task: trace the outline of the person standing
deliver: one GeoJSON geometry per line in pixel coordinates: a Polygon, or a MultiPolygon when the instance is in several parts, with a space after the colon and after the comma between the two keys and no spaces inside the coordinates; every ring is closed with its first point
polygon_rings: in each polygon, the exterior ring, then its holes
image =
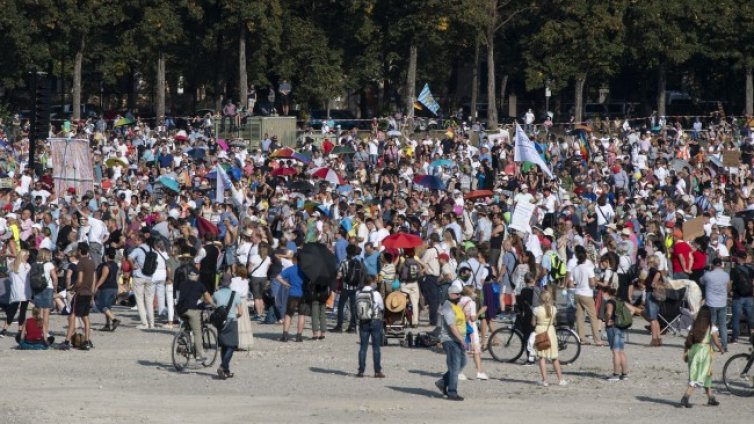
{"type": "Polygon", "coordinates": [[[732,285],[731,289],[732,299],[732,331],[730,343],[737,343],[740,332],[740,321],[743,314],[745,314],[747,319],[747,325],[751,334],[749,339],[754,341],[754,268],[752,268],[752,253],[749,251],[741,255],[745,262],[735,267],[731,272],[732,285]]]}
{"type": "Polygon", "coordinates": [[[50,250],[46,248],[41,248],[37,255],[37,262],[43,265],[44,272],[44,276],[47,283],[46,289],[41,292],[34,294],[33,301],[35,307],[39,308],[41,316],[43,333],[46,339],[49,333],[49,319],[50,311],[53,306],[53,297],[58,288],[58,278],[55,265],[51,262],[52,254],[50,250]]]}
{"type": "MultiPolygon", "coordinates": [[[[358,370],[357,377],[364,377],[364,373],[366,368],[366,357],[370,339],[372,344],[373,362],[375,374],[375,378],[386,378],[382,372],[381,357],[381,348],[383,335],[384,300],[379,292],[371,284],[367,284],[355,295],[365,303],[364,307],[369,306],[370,310],[364,309],[365,316],[359,316],[359,325],[360,347],[358,357],[358,370]]],[[[353,306],[351,315],[355,316],[358,310],[353,306]]]]}
{"type": "Polygon", "coordinates": [[[348,326],[345,332],[352,333],[356,332],[356,294],[358,289],[362,287],[366,279],[366,274],[365,265],[357,256],[360,252],[360,247],[350,244],[346,248],[347,259],[340,263],[337,277],[342,283],[342,287],[339,294],[337,310],[337,325],[329,331],[334,332],[341,332],[344,319],[344,311],[347,302],[351,312],[348,326]]]}
{"type": "Polygon", "coordinates": [[[89,247],[87,243],[81,242],[78,246],[79,260],[77,270],[77,280],[73,289],[74,293],[72,311],[68,318],[68,327],[66,337],[62,347],[65,351],[71,348],[71,340],[74,334],[76,327],[76,318],[81,318],[84,325],[84,335],[85,341],[81,348],[83,350],[88,350],[93,347],[91,340],[91,327],[89,315],[95,286],[95,277],[96,268],[94,263],[89,254],[89,247]]]}
{"type": "Polygon", "coordinates": [[[257,94],[255,86],[251,84],[248,90],[247,101],[247,108],[248,114],[249,116],[253,116],[254,111],[254,107],[257,100],[257,94]]]}
{"type": "Polygon", "coordinates": [[[713,315],[710,307],[705,305],[701,307],[684,344],[684,361],[688,363],[689,374],[688,385],[685,393],[680,402],[680,406],[691,409],[692,405],[688,402],[696,387],[704,387],[708,398],[708,405],[713,406],[719,405],[711,388],[712,380],[712,343],[723,354],[724,349],[720,342],[718,329],[712,322],[713,315]]]}
{"type": "Polygon", "coordinates": [[[100,264],[97,268],[97,273],[98,277],[95,289],[95,302],[97,309],[105,315],[106,319],[106,323],[102,331],[114,331],[119,326],[120,322],[114,315],[111,308],[118,294],[118,287],[117,280],[118,266],[115,260],[116,253],[115,249],[109,248],[105,248],[105,261],[100,264]]]}
{"type": "Polygon", "coordinates": [[[554,327],[557,315],[557,309],[553,304],[552,293],[546,290],[541,292],[539,296],[540,305],[533,309],[532,325],[535,327],[534,331],[535,337],[543,333],[547,333],[549,341],[549,348],[543,349],[536,348],[536,354],[539,359],[539,367],[541,378],[540,386],[546,387],[549,385],[547,381],[546,360],[550,360],[557,376],[559,386],[565,386],[569,383],[563,379],[560,364],[558,357],[558,341],[554,327]]]}
{"type": "Polygon", "coordinates": [[[28,276],[31,267],[28,263],[29,252],[25,249],[21,249],[9,265],[10,289],[9,305],[5,311],[6,317],[3,330],[0,332],[0,336],[6,336],[8,328],[13,321],[18,310],[18,332],[21,332],[25,321],[29,300],[32,296],[32,292],[28,276]]]}
{"type": "Polygon", "coordinates": [[[205,244],[194,259],[194,262],[198,268],[200,276],[200,280],[205,286],[211,295],[215,290],[218,266],[217,267],[220,256],[220,249],[217,247],[214,234],[208,232],[204,234],[205,244]]]}
{"type": "Polygon", "coordinates": [[[722,269],[722,261],[719,257],[712,260],[713,269],[705,274],[702,278],[703,286],[705,290],[705,304],[709,307],[711,315],[711,325],[716,326],[719,330],[723,351],[727,353],[727,303],[728,295],[731,290],[731,282],[729,274],[722,269]]]}
{"type": "Polygon", "coordinates": [[[448,299],[443,304],[439,312],[441,325],[440,340],[446,355],[447,372],[443,374],[442,378],[435,383],[436,387],[450,400],[461,401],[465,399],[457,393],[458,375],[465,366],[467,361],[466,354],[466,318],[464,312],[458,304],[463,290],[463,285],[460,281],[456,281],[448,288],[448,299]]]}
{"type": "Polygon", "coordinates": [[[233,131],[235,126],[234,121],[237,113],[236,106],[230,98],[227,103],[224,107],[222,112],[223,112],[220,131],[223,132],[225,131],[225,124],[226,118],[230,123],[231,131],[233,131]]]}
{"type": "Polygon", "coordinates": [[[230,278],[224,278],[220,289],[213,294],[212,298],[215,305],[220,306],[225,306],[228,312],[227,319],[223,328],[218,331],[218,343],[221,349],[221,365],[217,370],[218,377],[223,380],[234,376],[229,367],[233,354],[239,344],[238,323],[237,316],[243,313],[243,304],[240,296],[229,288],[232,281],[230,278]]]}
{"type": "Polygon", "coordinates": [[[144,275],[144,267],[147,255],[153,249],[147,244],[145,234],[140,232],[136,234],[138,246],[132,250],[128,256],[129,261],[132,266],[133,288],[134,294],[136,298],[136,304],[141,323],[137,328],[142,330],[146,329],[150,329],[154,327],[154,305],[155,287],[152,281],[151,275],[144,275]]]}
{"type": "MultiPolygon", "coordinates": [[[[440,242],[440,236],[436,233],[431,233],[429,240],[429,246],[424,253],[419,261],[422,267],[422,272],[424,276],[420,281],[420,287],[421,293],[426,302],[429,314],[429,322],[430,326],[436,326],[437,322],[438,308],[440,304],[440,298],[438,284],[438,280],[440,276],[439,250],[437,246],[440,242]]],[[[414,313],[418,317],[420,312],[415,309],[414,313]]]]}
{"type": "Polygon", "coordinates": [[[285,316],[283,322],[283,333],[280,339],[281,342],[288,342],[289,338],[288,333],[291,323],[292,317],[298,313],[296,342],[303,342],[303,333],[305,321],[305,309],[306,305],[303,299],[305,277],[298,263],[298,257],[294,256],[293,261],[293,265],[285,269],[277,276],[277,280],[285,287],[289,288],[285,316]]]}
{"type": "Polygon", "coordinates": [[[280,99],[282,110],[283,115],[287,117],[289,110],[289,102],[290,104],[289,96],[291,92],[292,88],[290,83],[286,79],[282,79],[284,80],[280,83],[278,91],[280,92],[280,99]]]}
{"type": "Polygon", "coordinates": [[[612,352],[613,370],[613,375],[607,378],[608,381],[622,381],[628,379],[628,367],[624,343],[624,330],[615,325],[617,303],[616,298],[619,287],[618,281],[614,281],[602,291],[603,300],[605,301],[605,307],[604,320],[606,328],[608,343],[612,352]]]}
{"type": "Polygon", "coordinates": [[[167,284],[168,276],[168,263],[169,255],[163,241],[159,239],[154,244],[154,250],[157,255],[157,266],[151,277],[151,281],[155,288],[157,296],[157,313],[158,317],[167,316],[167,326],[172,325],[174,312],[174,296],[172,284],[167,284]]]}
{"type": "Polygon", "coordinates": [[[569,273],[567,277],[567,283],[575,288],[576,312],[576,317],[577,331],[582,344],[591,344],[586,341],[585,328],[585,312],[589,317],[592,330],[592,337],[595,345],[600,346],[604,345],[601,341],[601,337],[593,294],[596,283],[596,279],[594,271],[594,265],[587,257],[586,249],[583,246],[579,245],[575,247],[576,266],[569,273]]]}

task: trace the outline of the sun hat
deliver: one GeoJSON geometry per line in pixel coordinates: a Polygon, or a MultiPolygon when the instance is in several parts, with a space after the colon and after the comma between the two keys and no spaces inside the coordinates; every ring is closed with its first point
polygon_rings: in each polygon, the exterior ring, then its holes
{"type": "Polygon", "coordinates": [[[396,313],[404,310],[407,304],[406,295],[402,292],[396,291],[389,294],[385,302],[385,306],[388,311],[396,313]]]}

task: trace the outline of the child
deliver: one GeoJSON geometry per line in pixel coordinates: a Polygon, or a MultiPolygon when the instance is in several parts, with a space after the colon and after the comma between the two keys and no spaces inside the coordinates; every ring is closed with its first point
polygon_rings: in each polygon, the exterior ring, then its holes
{"type": "Polygon", "coordinates": [[[607,378],[608,381],[622,381],[628,379],[628,369],[627,360],[624,349],[624,330],[615,326],[614,324],[616,308],[616,297],[619,286],[617,279],[614,279],[609,286],[603,288],[602,297],[605,304],[605,311],[603,319],[605,324],[609,346],[612,352],[613,368],[613,375],[607,378]]]}
{"type": "MultiPolygon", "coordinates": [[[[488,376],[482,371],[481,364],[481,350],[479,330],[477,326],[477,318],[485,312],[486,306],[481,307],[477,314],[475,299],[477,295],[472,286],[464,286],[461,298],[458,305],[463,311],[465,315],[467,324],[467,332],[470,328],[471,331],[467,333],[467,351],[473,355],[477,371],[477,379],[482,380],[488,380],[488,376]]],[[[460,380],[465,379],[459,375],[460,380]]]]}
{"type": "Polygon", "coordinates": [[[711,324],[711,310],[705,304],[700,310],[685,343],[684,360],[688,363],[689,373],[689,380],[687,389],[680,403],[681,407],[692,408],[689,399],[695,387],[704,387],[708,398],[708,405],[713,406],[719,405],[711,388],[712,364],[712,343],[723,354],[723,349],[718,336],[718,328],[711,324]]]}
{"type": "Polygon", "coordinates": [[[382,266],[379,275],[379,291],[383,298],[386,298],[388,294],[395,290],[394,283],[397,277],[396,267],[394,261],[394,256],[390,253],[385,252],[383,256],[382,266]]]}
{"type": "MultiPolygon", "coordinates": [[[[23,326],[22,325],[20,336],[18,340],[19,344],[19,349],[24,350],[46,350],[49,346],[48,342],[44,339],[44,335],[42,330],[43,326],[42,312],[40,308],[34,307],[32,310],[32,317],[26,320],[23,326]]],[[[51,343],[54,339],[50,341],[51,343]]]]}

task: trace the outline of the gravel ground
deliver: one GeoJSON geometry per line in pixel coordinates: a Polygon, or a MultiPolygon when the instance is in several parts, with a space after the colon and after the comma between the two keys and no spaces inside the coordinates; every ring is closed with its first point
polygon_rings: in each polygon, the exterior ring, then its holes
{"type": "MultiPolygon", "coordinates": [[[[706,422],[735,423],[751,422],[754,411],[754,400],[719,393],[720,408],[705,407],[701,391],[691,401],[698,403],[691,411],[674,407],[683,393],[687,373],[681,358],[682,338],[667,336],[663,348],[643,347],[650,340],[644,332],[632,331],[627,349],[631,370],[630,381],[610,383],[603,380],[612,367],[609,349],[585,345],[576,364],[563,367],[569,387],[537,387],[538,368],[497,363],[485,352],[482,363],[491,380],[460,382],[459,393],[467,398],[465,402],[445,401],[433,385],[445,368],[445,356],[426,349],[399,348],[394,341],[381,352],[386,379],[355,378],[358,344],[355,334],[328,334],[324,341],[311,341],[307,330],[305,343],[278,343],[281,326],[254,324],[255,346],[251,352],[237,352],[230,364],[236,378],[220,382],[215,375],[216,366],[179,373],[172,368],[170,350],[173,333],[166,329],[138,331],[135,311],[121,309],[116,311],[124,321],[115,333],[93,332],[93,351],[18,351],[11,336],[0,340],[0,374],[4,380],[0,406],[0,423],[50,423],[54,422],[121,423],[224,423],[232,421],[290,423],[402,422],[406,423],[477,422],[496,420],[539,423],[549,419],[564,423],[605,421],[616,423],[659,422],[706,422]]],[[[714,356],[715,386],[723,390],[720,374],[727,356],[714,356]]],[[[59,341],[65,317],[53,316],[51,325],[59,341]]],[[[103,316],[93,315],[94,328],[102,327],[103,316]]],[[[748,349],[745,345],[731,345],[731,354],[748,349]]],[[[476,375],[471,360],[465,374],[476,375]]],[[[370,352],[367,376],[372,375],[370,352]]]]}

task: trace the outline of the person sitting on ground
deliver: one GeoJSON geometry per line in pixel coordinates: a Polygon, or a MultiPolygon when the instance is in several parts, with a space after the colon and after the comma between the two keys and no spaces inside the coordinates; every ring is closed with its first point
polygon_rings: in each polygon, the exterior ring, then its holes
{"type": "Polygon", "coordinates": [[[18,348],[22,350],[47,350],[50,342],[55,340],[45,340],[44,334],[42,329],[43,323],[42,310],[35,306],[32,310],[32,317],[25,320],[25,322],[21,329],[18,340],[19,345],[18,348]]]}

